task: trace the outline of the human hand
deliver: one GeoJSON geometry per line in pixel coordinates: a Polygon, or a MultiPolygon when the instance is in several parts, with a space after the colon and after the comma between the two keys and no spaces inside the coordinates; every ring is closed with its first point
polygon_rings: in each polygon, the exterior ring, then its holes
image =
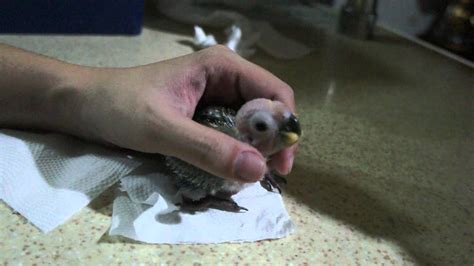
{"type": "MultiPolygon", "coordinates": [[[[60,94],[68,117],[62,120],[64,124],[64,130],[69,133],[110,143],[122,147],[149,153],[159,153],[179,158],[218,176],[248,182],[258,181],[266,170],[265,158],[253,147],[215,130],[208,128],[193,121],[192,117],[197,106],[211,104],[238,107],[247,101],[256,98],[266,98],[283,102],[294,112],[295,108],[293,92],[290,87],[267,71],[247,61],[225,47],[216,46],[192,54],[140,67],[114,69],[110,68],[98,69],[90,69],[82,78],[82,85],[60,94]]],[[[281,151],[273,156],[268,163],[269,167],[283,174],[288,174],[292,168],[295,146],[281,151]]]]}

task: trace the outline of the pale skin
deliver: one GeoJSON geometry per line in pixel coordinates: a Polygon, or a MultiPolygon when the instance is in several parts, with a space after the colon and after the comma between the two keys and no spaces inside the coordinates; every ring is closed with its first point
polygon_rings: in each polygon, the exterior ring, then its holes
{"type": "Polygon", "coordinates": [[[295,147],[288,148],[273,156],[268,163],[256,149],[224,134],[196,123],[191,118],[197,106],[211,104],[239,107],[246,101],[256,98],[266,98],[283,102],[295,113],[294,93],[288,85],[264,69],[244,59],[225,47],[217,46],[180,57],[143,66],[128,68],[96,68],[71,64],[5,45],[0,44],[0,128],[39,129],[64,133],[99,142],[148,153],[158,153],[177,157],[218,176],[245,182],[254,182],[260,179],[269,167],[284,175],[290,173],[293,163],[295,147]]]}

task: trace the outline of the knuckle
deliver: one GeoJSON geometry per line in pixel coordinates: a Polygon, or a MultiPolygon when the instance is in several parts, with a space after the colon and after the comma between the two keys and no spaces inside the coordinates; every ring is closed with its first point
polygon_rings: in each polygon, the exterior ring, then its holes
{"type": "Polygon", "coordinates": [[[286,99],[293,100],[295,95],[294,96],[294,91],[288,84],[284,83],[284,84],[280,90],[280,92],[286,99]]]}
{"type": "Polygon", "coordinates": [[[293,90],[290,86],[283,82],[283,86],[279,86],[279,89],[275,90],[274,93],[274,98],[279,100],[288,106],[294,113],[295,109],[295,95],[293,90]]]}
{"type": "Polygon", "coordinates": [[[219,64],[217,65],[228,64],[233,62],[237,59],[236,53],[226,46],[222,45],[216,45],[203,50],[203,55],[200,59],[209,64],[219,64]]]}
{"type": "Polygon", "coordinates": [[[294,99],[295,93],[294,95],[294,90],[289,86],[287,84],[286,89],[284,89],[286,92],[288,97],[292,99],[294,99]]]}
{"type": "Polygon", "coordinates": [[[221,44],[216,44],[218,45],[215,45],[209,48],[211,50],[212,50],[224,53],[233,53],[233,52],[230,48],[226,46],[221,44]]]}
{"type": "Polygon", "coordinates": [[[208,165],[216,159],[221,157],[220,153],[221,153],[220,141],[216,138],[212,136],[206,135],[196,136],[192,142],[191,147],[190,147],[196,157],[197,163],[204,165],[208,165]]]}
{"type": "Polygon", "coordinates": [[[200,150],[198,158],[200,164],[208,166],[211,169],[217,174],[222,175],[228,175],[230,170],[232,169],[233,157],[237,154],[240,149],[239,145],[235,141],[230,141],[226,137],[222,136],[214,135],[216,136],[209,136],[205,139],[199,141],[199,150],[200,150]]]}

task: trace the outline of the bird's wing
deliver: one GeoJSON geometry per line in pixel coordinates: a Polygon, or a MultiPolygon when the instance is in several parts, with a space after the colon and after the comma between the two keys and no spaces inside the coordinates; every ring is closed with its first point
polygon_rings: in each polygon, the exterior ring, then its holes
{"type": "MultiPolygon", "coordinates": [[[[166,157],[166,165],[176,176],[176,183],[177,187],[188,190],[204,191],[208,192],[213,191],[218,191],[224,187],[228,181],[202,170],[179,159],[174,157],[166,157]]],[[[196,113],[193,119],[197,122],[220,131],[233,137],[238,139],[238,132],[235,125],[235,117],[236,113],[233,109],[222,107],[208,107],[196,113]]]]}

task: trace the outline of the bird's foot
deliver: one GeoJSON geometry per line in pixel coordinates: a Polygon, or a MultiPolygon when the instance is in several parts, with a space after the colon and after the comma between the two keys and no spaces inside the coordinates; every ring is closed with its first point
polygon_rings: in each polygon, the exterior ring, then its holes
{"type": "Polygon", "coordinates": [[[273,192],[275,188],[277,189],[280,194],[281,194],[281,189],[280,184],[287,184],[287,180],[283,177],[273,173],[266,173],[264,176],[264,177],[260,182],[263,188],[270,192],[273,192]]]}
{"type": "Polygon", "coordinates": [[[178,205],[180,206],[180,211],[191,212],[204,211],[208,209],[216,209],[225,211],[232,212],[248,211],[248,209],[240,206],[234,201],[231,198],[225,199],[212,196],[209,195],[199,200],[195,201],[185,197],[182,198],[182,203],[178,205]]]}

